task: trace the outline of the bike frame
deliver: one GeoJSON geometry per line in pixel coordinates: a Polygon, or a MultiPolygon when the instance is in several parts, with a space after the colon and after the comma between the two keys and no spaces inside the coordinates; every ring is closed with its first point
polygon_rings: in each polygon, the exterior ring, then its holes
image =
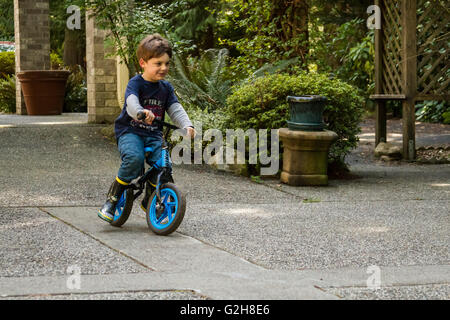
{"type": "MultiPolygon", "coordinates": [[[[145,183],[150,177],[154,170],[158,170],[159,172],[157,176],[156,185],[156,195],[159,202],[162,201],[160,196],[161,178],[166,178],[169,182],[173,182],[172,171],[172,162],[170,158],[170,154],[169,150],[171,145],[167,141],[168,135],[171,129],[179,129],[179,128],[166,122],[155,119],[153,122],[161,126],[165,126],[166,130],[163,134],[162,149],[160,158],[152,165],[150,167],[146,172],[143,168],[143,173],[136,182],[129,185],[127,187],[137,191],[134,195],[133,201],[140,196],[143,192],[145,187],[145,183]]],[[[140,118],[138,114],[138,119],[140,118]]]]}

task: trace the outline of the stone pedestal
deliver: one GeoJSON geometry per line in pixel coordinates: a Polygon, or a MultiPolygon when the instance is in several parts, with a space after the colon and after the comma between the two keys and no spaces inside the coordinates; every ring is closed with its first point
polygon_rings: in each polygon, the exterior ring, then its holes
{"type": "Polygon", "coordinates": [[[327,167],[329,149],[332,143],[338,139],[337,133],[328,130],[320,131],[295,131],[284,128],[280,128],[279,133],[280,139],[283,143],[284,148],[283,159],[283,169],[281,175],[281,182],[295,186],[319,186],[328,184],[327,167]]]}

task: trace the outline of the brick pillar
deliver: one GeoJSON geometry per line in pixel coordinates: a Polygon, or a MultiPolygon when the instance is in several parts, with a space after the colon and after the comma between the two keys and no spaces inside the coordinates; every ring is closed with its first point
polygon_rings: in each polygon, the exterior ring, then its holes
{"type": "Polygon", "coordinates": [[[109,51],[104,45],[104,40],[107,35],[107,31],[96,28],[94,18],[89,17],[90,13],[86,12],[86,49],[87,71],[87,88],[88,110],[88,123],[112,123],[121,111],[119,105],[117,97],[117,72],[116,59],[112,58],[105,58],[105,54],[109,51]]]}
{"type": "MultiPolygon", "coordinates": [[[[50,63],[50,41],[49,18],[49,0],[14,0],[14,16],[15,38],[15,61],[16,73],[21,71],[30,70],[49,70],[51,66],[50,63]]],[[[21,88],[20,83],[17,79],[16,84],[16,114],[26,114],[26,110],[21,88]]]]}

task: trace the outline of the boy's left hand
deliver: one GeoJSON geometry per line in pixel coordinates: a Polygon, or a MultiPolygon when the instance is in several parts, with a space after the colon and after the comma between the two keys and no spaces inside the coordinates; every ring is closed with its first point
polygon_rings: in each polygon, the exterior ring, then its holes
{"type": "Polygon", "coordinates": [[[186,135],[192,138],[195,138],[193,137],[197,134],[196,133],[195,129],[191,127],[187,127],[186,130],[186,135]]]}

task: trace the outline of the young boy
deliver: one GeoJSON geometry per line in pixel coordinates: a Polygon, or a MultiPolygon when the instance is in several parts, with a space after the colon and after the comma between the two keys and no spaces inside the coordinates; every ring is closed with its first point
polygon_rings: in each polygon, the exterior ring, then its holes
{"type": "MultiPolygon", "coordinates": [[[[150,156],[150,161],[155,161],[160,157],[162,141],[162,133],[158,125],[151,125],[154,119],[163,120],[166,111],[176,126],[187,130],[187,135],[193,137],[195,133],[191,121],[175,95],[172,85],[164,79],[168,73],[170,59],[172,55],[172,50],[167,40],[163,38],[158,34],[148,36],[141,41],[137,50],[137,57],[143,72],[130,79],[125,94],[125,103],[121,113],[115,122],[115,133],[122,162],[117,175],[109,190],[105,204],[98,212],[98,216],[102,219],[109,222],[113,220],[116,205],[126,187],[131,181],[139,176],[144,165],[145,158],[144,153],[144,147],[152,147],[154,151],[150,156]],[[137,114],[141,111],[145,112],[146,118],[142,121],[137,120],[137,114]]],[[[146,184],[146,190],[142,205],[144,211],[151,194],[150,186],[146,184]]]]}

